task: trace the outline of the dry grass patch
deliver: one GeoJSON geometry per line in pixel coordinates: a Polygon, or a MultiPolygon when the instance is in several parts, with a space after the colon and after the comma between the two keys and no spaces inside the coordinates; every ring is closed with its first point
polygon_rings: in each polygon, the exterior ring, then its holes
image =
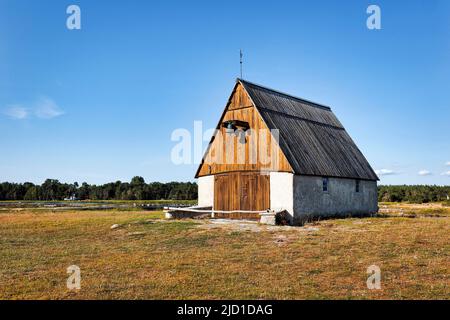
{"type": "Polygon", "coordinates": [[[389,216],[403,216],[412,218],[419,217],[450,217],[450,207],[445,205],[441,203],[413,204],[405,203],[380,203],[380,213],[389,216]]]}
{"type": "Polygon", "coordinates": [[[256,224],[224,224],[193,220],[164,221],[160,212],[137,211],[57,212],[0,212],[0,298],[7,299],[241,299],[299,299],[308,298],[356,299],[405,298],[420,299],[449,298],[449,217],[426,217],[415,219],[400,217],[326,220],[301,227],[269,227],[256,224]],[[366,269],[374,263],[382,269],[382,289],[373,291],[366,288],[366,269]],[[81,290],[76,292],[66,289],[66,268],[73,263],[81,268],[81,290]],[[111,229],[112,224],[119,224],[117,228],[111,229]]]}

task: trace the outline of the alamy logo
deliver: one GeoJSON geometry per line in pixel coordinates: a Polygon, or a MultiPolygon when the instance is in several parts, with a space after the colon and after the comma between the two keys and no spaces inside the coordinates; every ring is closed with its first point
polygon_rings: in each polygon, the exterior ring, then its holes
{"type": "Polygon", "coordinates": [[[81,289],[81,272],[79,267],[75,265],[72,265],[67,268],[67,272],[69,275],[66,285],[69,290],[77,290],[81,289]]]}
{"type": "Polygon", "coordinates": [[[369,5],[366,11],[366,13],[371,15],[367,18],[366,24],[368,29],[371,30],[380,30],[381,28],[381,10],[379,6],[377,5],[369,5]]]}
{"type": "Polygon", "coordinates": [[[367,268],[367,274],[369,274],[369,276],[367,279],[367,288],[371,290],[377,289],[381,289],[381,268],[376,265],[372,265],[367,268]]]}
{"type": "Polygon", "coordinates": [[[192,134],[188,129],[180,128],[173,131],[171,137],[172,141],[177,142],[173,147],[171,151],[171,162],[177,165],[194,163],[198,164],[202,163],[209,167],[223,164],[238,165],[247,164],[260,166],[262,170],[270,168],[275,168],[279,163],[279,156],[277,151],[279,144],[279,129],[273,129],[269,130],[264,128],[256,130],[250,128],[240,129],[228,129],[224,130],[210,129],[203,131],[202,121],[194,121],[194,130],[192,134]],[[213,136],[213,142],[208,147],[208,151],[203,159],[204,147],[204,142],[209,141],[213,136]]]}
{"type": "Polygon", "coordinates": [[[81,10],[79,6],[77,5],[69,5],[66,10],[66,13],[71,15],[67,18],[66,23],[66,25],[69,30],[77,30],[81,29],[81,10]]]}

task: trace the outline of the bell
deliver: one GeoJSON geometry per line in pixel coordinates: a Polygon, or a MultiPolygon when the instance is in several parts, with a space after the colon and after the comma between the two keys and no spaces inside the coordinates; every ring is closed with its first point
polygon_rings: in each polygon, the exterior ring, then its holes
{"type": "Polygon", "coordinates": [[[235,129],[232,122],[228,122],[226,123],[225,132],[228,134],[233,134],[235,131],[235,129]]]}

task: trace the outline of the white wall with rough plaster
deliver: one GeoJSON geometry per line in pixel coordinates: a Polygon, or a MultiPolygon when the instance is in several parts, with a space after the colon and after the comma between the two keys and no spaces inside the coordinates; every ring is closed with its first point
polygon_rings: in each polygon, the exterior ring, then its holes
{"type": "Polygon", "coordinates": [[[328,191],[323,191],[322,181],[323,177],[295,175],[294,180],[294,221],[301,221],[314,216],[332,216],[339,215],[343,216],[359,214],[369,214],[378,212],[377,193],[377,181],[370,181],[360,180],[360,191],[356,192],[356,179],[334,178],[329,178],[328,187],[328,191]]]}
{"type": "Polygon", "coordinates": [[[294,199],[293,184],[294,174],[285,172],[270,172],[270,201],[271,209],[277,212],[286,210],[289,214],[292,219],[294,215],[294,199]]]}
{"type": "Polygon", "coordinates": [[[205,207],[211,206],[212,208],[214,201],[214,175],[211,175],[207,176],[199,177],[197,182],[198,186],[198,206],[205,207]]]}

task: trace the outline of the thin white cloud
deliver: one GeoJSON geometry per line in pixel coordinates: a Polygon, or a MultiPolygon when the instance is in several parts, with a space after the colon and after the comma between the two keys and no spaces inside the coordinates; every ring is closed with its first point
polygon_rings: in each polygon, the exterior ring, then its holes
{"type": "Polygon", "coordinates": [[[63,115],[64,111],[55,103],[55,101],[48,97],[43,96],[39,98],[36,102],[29,107],[26,107],[22,105],[11,105],[6,107],[2,112],[4,114],[9,117],[13,119],[25,119],[34,116],[41,119],[51,119],[63,115]]]}
{"type": "Polygon", "coordinates": [[[450,176],[450,171],[445,171],[447,172],[444,172],[440,175],[450,176]]]}
{"type": "Polygon", "coordinates": [[[426,170],[420,170],[418,173],[418,175],[423,176],[428,176],[433,174],[429,171],[427,170],[426,170]]]}
{"type": "Polygon", "coordinates": [[[25,119],[29,116],[29,112],[28,109],[20,105],[14,105],[7,107],[3,112],[3,113],[11,118],[20,120],[25,119]]]}
{"type": "Polygon", "coordinates": [[[446,166],[450,166],[450,161],[449,161],[445,163],[446,166]]]}
{"type": "Polygon", "coordinates": [[[60,116],[60,115],[64,114],[64,111],[51,99],[47,97],[41,97],[38,101],[35,108],[35,114],[38,118],[45,119],[49,119],[60,116]]]}
{"type": "Polygon", "coordinates": [[[394,171],[389,169],[378,169],[380,170],[375,170],[375,172],[378,176],[389,175],[393,175],[397,173],[397,172],[394,171]]]}

